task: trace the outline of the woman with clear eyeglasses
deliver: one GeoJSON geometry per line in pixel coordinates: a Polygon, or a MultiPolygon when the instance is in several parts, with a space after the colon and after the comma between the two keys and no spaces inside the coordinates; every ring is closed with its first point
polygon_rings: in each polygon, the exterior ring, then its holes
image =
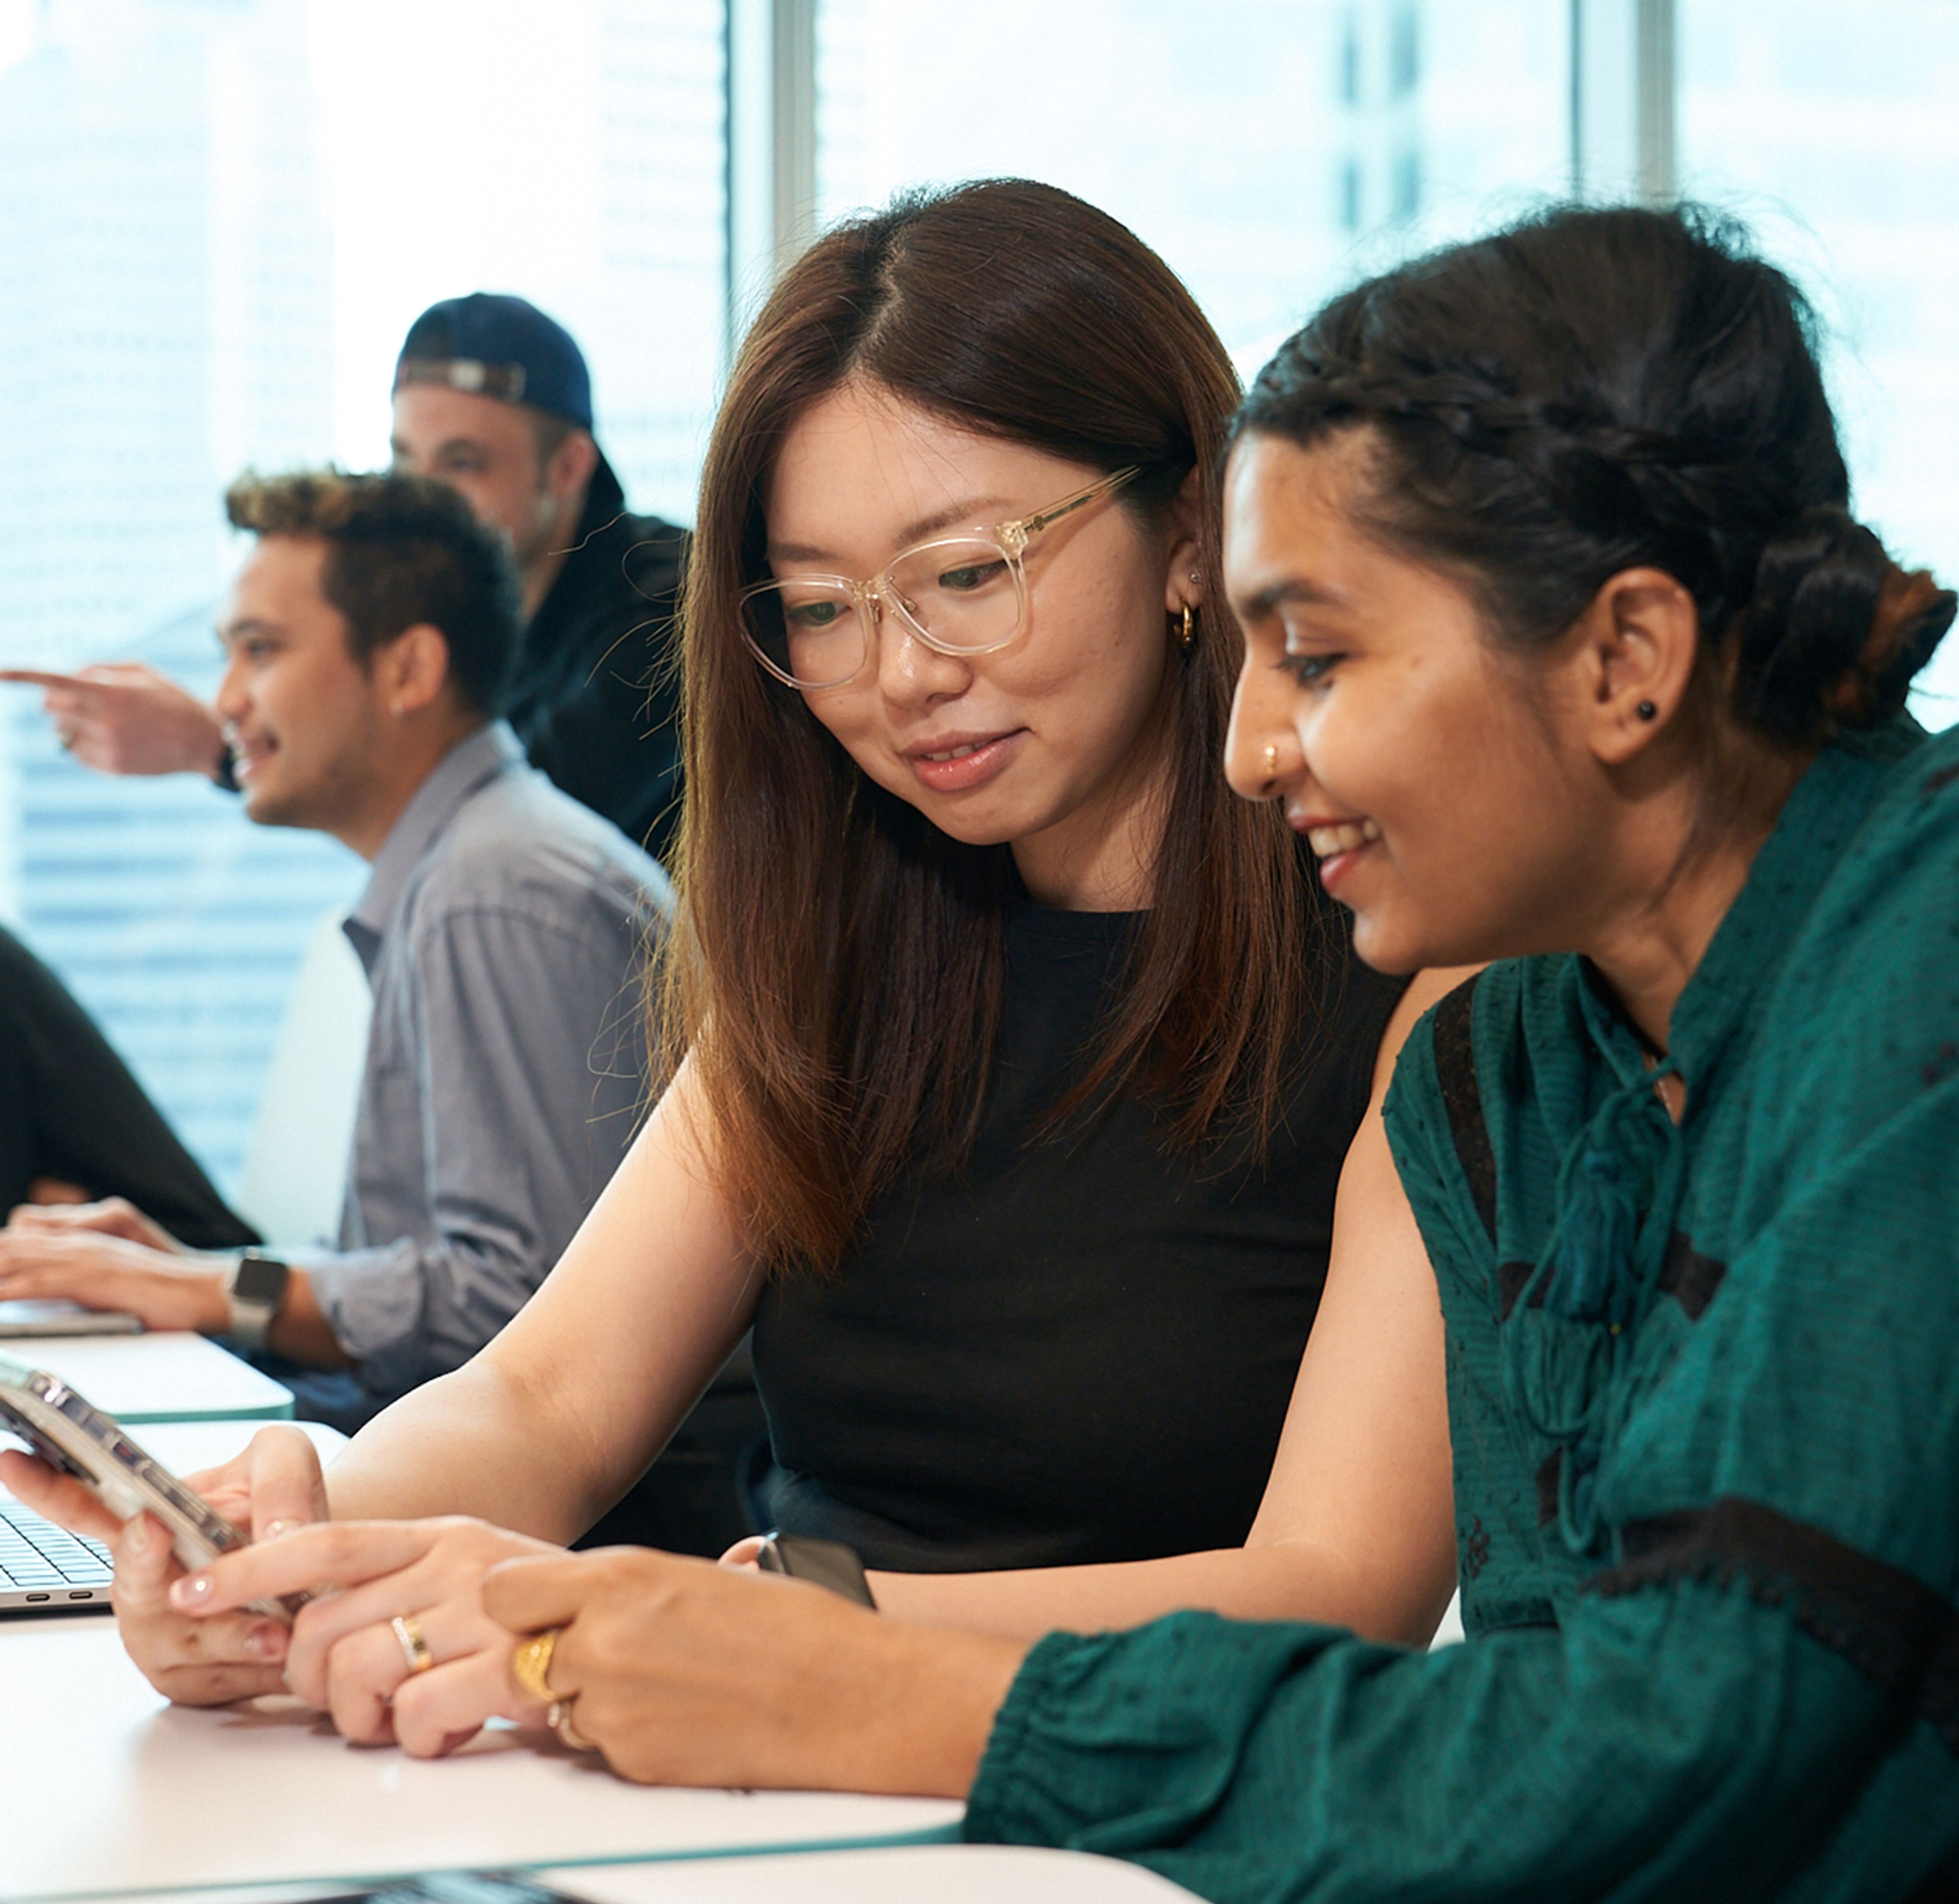
{"type": "MultiPolygon", "coordinates": [[[[550,1709],[548,1648],[520,1661],[479,1599],[491,1566],[575,1538],[643,1470],[748,1328],[772,1433],[762,1505],[783,1532],[852,1550],[888,1616],[1017,1635],[1132,1626],[1176,1607],[1342,1622],[1383,1639],[1425,1642],[1455,1584],[1441,1332],[1433,1279],[1380,1132],[1380,1100],[1401,1039],[1447,979],[1386,979],[1362,966],[1281,815],[1235,799],[1218,771],[1238,653],[1218,593],[1220,450],[1237,389],[1225,353],[1182,285],[1126,229],[1057,190],[1005,182],[911,201],[828,234],[787,272],[743,348],[706,458],[684,624],[687,804],[675,871],[683,902],[654,1014],[669,1084],[627,1160],[538,1296],[475,1360],[388,1410],[321,1476],[307,1443],[278,1430],[202,1484],[261,1537],[252,1551],[187,1579],[141,1525],[117,1537],[118,1607],[132,1652],[172,1697],[209,1703],[289,1684],[353,1736],[440,1752],[498,1712],[535,1723],[550,1709]],[[261,1595],[325,1586],[292,1633],[236,1607],[261,1595]]],[[[14,1464],[14,1484],[76,1524],[109,1531],[80,1499],[14,1464]]]]}

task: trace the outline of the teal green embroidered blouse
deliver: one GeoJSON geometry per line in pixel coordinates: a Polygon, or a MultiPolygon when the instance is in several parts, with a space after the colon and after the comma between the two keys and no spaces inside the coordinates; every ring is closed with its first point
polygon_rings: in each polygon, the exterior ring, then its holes
{"type": "Polygon", "coordinates": [[[1411,1655],[1326,1628],[1179,1615],[1129,1635],[1050,1636],[1031,1653],[1000,1713],[969,1807],[968,1834],[1132,1857],[1214,1899],[1901,1899],[1959,1876],[1959,729],[1930,741],[1904,723],[1824,751],[1799,785],[1675,1011],[1668,1061],[1687,1089],[1678,1127],[1659,1105],[1649,1055],[1581,960],[1543,957],[1494,966],[1428,1016],[1406,1049],[1387,1105],[1390,1141],[1437,1274],[1444,1313],[1466,1645],[1411,1655]]]}

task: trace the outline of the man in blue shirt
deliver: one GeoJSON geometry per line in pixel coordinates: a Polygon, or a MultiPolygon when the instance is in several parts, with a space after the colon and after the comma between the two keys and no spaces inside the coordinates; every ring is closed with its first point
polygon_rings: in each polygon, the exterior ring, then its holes
{"type": "MultiPolygon", "coordinates": [[[[681,789],[676,678],[670,653],[684,532],[659,518],[629,512],[619,481],[595,440],[590,375],[579,345],[561,325],[520,297],[478,292],[433,304],[410,327],[395,366],[390,450],[396,470],[436,478],[462,494],[478,519],[505,537],[518,573],[522,614],[503,709],[532,760],[557,785],[662,858],[670,843],[681,789]]],[[[192,771],[231,786],[233,763],[219,711],[141,662],[111,661],[69,674],[0,670],[0,679],[40,685],[60,738],[77,760],[105,772],[146,776],[192,771]]]]}
{"type": "Polygon", "coordinates": [[[59,1296],[136,1313],[149,1325],[221,1334],[309,1369],[350,1372],[338,1398],[316,1392],[311,1411],[348,1422],[465,1360],[520,1308],[559,1255],[628,1144],[646,1087],[637,1012],[645,951],[671,906],[665,877],[650,858],[526,764],[515,735],[496,718],[519,627],[516,583],[503,544],[452,490],[421,477],[324,474],[240,481],[227,498],[232,523],[259,536],[222,614],[227,669],[216,703],[250,819],[329,832],[370,862],[372,875],[345,928],[370,976],[374,1008],[338,1247],[289,1252],[287,1261],[191,1252],[126,1203],[21,1213],[0,1239],[0,1296],[59,1296]]]}

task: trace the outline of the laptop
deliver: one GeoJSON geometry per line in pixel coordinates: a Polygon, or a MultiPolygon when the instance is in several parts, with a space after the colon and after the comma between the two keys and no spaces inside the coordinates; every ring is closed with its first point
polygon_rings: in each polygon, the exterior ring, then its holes
{"type": "Polygon", "coordinates": [[[23,1504],[0,1492],[0,1614],[110,1610],[112,1564],[108,1549],[99,1542],[70,1534],[23,1504]]]}
{"type": "Polygon", "coordinates": [[[139,1318],[127,1312],[89,1309],[66,1299],[14,1299],[0,1301],[0,1340],[48,1337],[135,1334],[142,1326],[139,1318]]]}

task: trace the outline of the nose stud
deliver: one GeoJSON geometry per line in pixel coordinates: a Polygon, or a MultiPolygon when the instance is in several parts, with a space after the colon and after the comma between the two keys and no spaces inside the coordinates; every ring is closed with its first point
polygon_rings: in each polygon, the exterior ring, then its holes
{"type": "Polygon", "coordinates": [[[1264,760],[1267,779],[1275,777],[1278,760],[1278,749],[1275,744],[1267,745],[1264,750],[1264,760]]]}

